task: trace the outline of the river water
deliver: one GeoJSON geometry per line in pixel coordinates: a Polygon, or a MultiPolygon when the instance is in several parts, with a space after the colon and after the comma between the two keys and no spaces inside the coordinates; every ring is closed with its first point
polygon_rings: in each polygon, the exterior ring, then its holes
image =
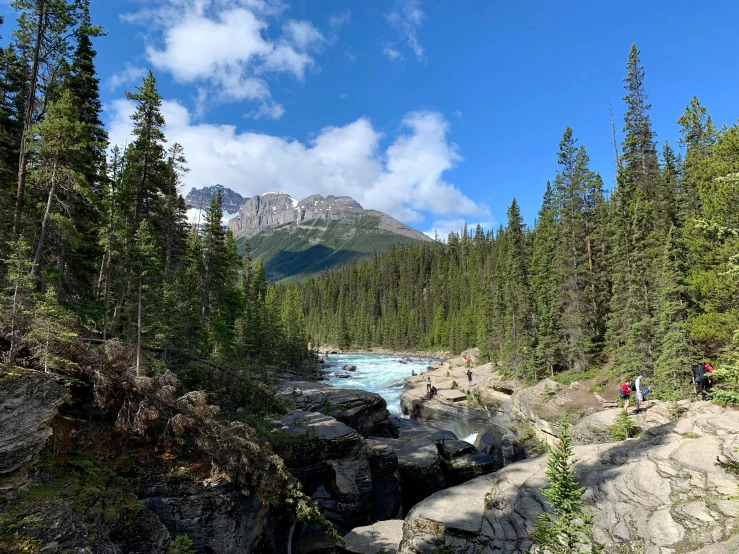
{"type": "Polygon", "coordinates": [[[386,401],[388,409],[392,414],[400,415],[399,399],[404,387],[404,378],[411,375],[413,369],[417,374],[421,371],[426,372],[428,366],[439,362],[431,358],[409,357],[396,355],[372,354],[329,354],[328,383],[337,387],[362,389],[380,394],[386,401]],[[355,365],[358,369],[353,372],[345,372],[342,368],[346,365],[355,365]],[[349,375],[349,378],[339,378],[340,375],[349,375]]]}
{"type": "MultiPolygon", "coordinates": [[[[329,354],[327,371],[328,383],[337,387],[361,389],[376,393],[383,397],[391,414],[401,416],[399,401],[404,388],[404,378],[411,375],[412,371],[428,373],[427,366],[439,363],[438,359],[378,354],[329,354]],[[356,371],[346,372],[342,368],[347,365],[353,365],[357,367],[356,371]]],[[[473,444],[478,433],[465,430],[460,438],[473,444]]],[[[434,425],[460,434],[460,429],[450,429],[445,425],[433,421],[434,425]]]]}

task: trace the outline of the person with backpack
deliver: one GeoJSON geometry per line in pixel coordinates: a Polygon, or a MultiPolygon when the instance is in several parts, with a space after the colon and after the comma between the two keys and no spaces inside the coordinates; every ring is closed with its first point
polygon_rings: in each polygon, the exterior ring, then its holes
{"type": "Polygon", "coordinates": [[[619,394],[620,398],[624,401],[624,408],[623,406],[624,411],[628,411],[630,403],[631,393],[631,388],[630,384],[627,380],[626,382],[622,384],[619,394]]]}
{"type": "Polygon", "coordinates": [[[694,365],[692,369],[693,375],[693,381],[697,388],[696,392],[700,394],[702,400],[706,400],[712,384],[713,379],[711,375],[713,368],[708,364],[711,370],[709,372],[705,363],[699,363],[694,365]]]}
{"type": "Polygon", "coordinates": [[[632,391],[636,392],[636,408],[635,413],[640,413],[642,410],[641,405],[645,398],[647,394],[651,393],[651,389],[642,390],[642,380],[645,376],[644,372],[640,372],[638,377],[632,382],[631,387],[632,391]]]}

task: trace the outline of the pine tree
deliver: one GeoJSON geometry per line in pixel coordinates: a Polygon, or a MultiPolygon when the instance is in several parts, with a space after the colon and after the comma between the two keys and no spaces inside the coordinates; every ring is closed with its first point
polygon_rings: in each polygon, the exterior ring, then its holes
{"type": "Polygon", "coordinates": [[[44,294],[37,295],[34,304],[33,323],[32,328],[26,337],[26,341],[29,345],[32,353],[39,361],[45,371],[68,369],[74,366],[74,363],[64,357],[61,353],[62,347],[69,344],[78,336],[73,330],[73,321],[70,315],[56,300],[56,292],[53,286],[49,286],[44,294]]]}
{"type": "Polygon", "coordinates": [[[554,266],[557,243],[557,208],[551,184],[548,182],[534,232],[531,270],[533,295],[536,314],[536,365],[552,375],[560,363],[560,344],[557,311],[558,281],[554,266]]]}
{"type": "Polygon", "coordinates": [[[654,374],[655,386],[661,396],[668,398],[673,393],[687,393],[686,368],[690,367],[695,359],[696,351],[688,334],[687,323],[689,312],[688,288],[686,282],[686,252],[677,230],[674,226],[670,230],[665,246],[658,288],[658,304],[656,310],[656,316],[660,341],[659,355],[656,361],[654,374]]]}
{"type": "Polygon", "coordinates": [[[32,263],[30,259],[30,247],[23,237],[8,242],[7,257],[2,260],[6,271],[5,281],[0,304],[0,324],[10,343],[7,362],[8,368],[12,369],[15,365],[17,356],[28,333],[32,330],[34,309],[33,302],[33,296],[35,284],[31,275],[32,263]]]}
{"type": "Polygon", "coordinates": [[[685,159],[683,165],[679,188],[679,213],[682,222],[688,217],[699,215],[701,209],[699,186],[700,181],[705,180],[706,162],[710,156],[712,148],[717,139],[717,132],[705,107],[701,105],[698,99],[695,95],[677,122],[681,127],[681,134],[680,145],[686,148],[685,159]]]}
{"type": "Polygon", "coordinates": [[[45,243],[51,219],[55,219],[59,234],[64,235],[64,229],[73,232],[74,224],[65,216],[60,214],[54,218],[55,204],[58,196],[73,197],[80,189],[79,182],[82,177],[74,171],[75,159],[83,150],[85,131],[83,124],[77,118],[77,109],[71,94],[65,91],[57,101],[51,103],[45,118],[32,128],[32,133],[39,138],[30,148],[30,152],[34,157],[36,164],[31,176],[33,181],[41,187],[48,183],[46,207],[42,218],[37,247],[33,263],[32,274],[35,278],[41,268],[45,243]]]}
{"type": "Polygon", "coordinates": [[[533,309],[529,282],[528,263],[524,225],[515,198],[508,210],[508,224],[505,232],[507,244],[505,267],[506,290],[505,295],[505,313],[503,353],[504,361],[510,371],[525,378],[534,377],[526,372],[530,369],[533,358],[532,346],[533,342],[533,309]]]}
{"type": "Polygon", "coordinates": [[[29,62],[26,93],[24,103],[23,125],[20,140],[16,200],[13,218],[13,234],[19,234],[23,212],[29,156],[27,148],[30,143],[30,131],[39,107],[38,103],[39,83],[44,82],[41,92],[52,99],[57,82],[53,79],[57,69],[66,59],[69,52],[68,31],[75,21],[75,3],[62,0],[12,0],[11,7],[20,12],[17,28],[14,32],[15,48],[20,58],[29,62]]]}
{"type": "Polygon", "coordinates": [[[536,524],[532,537],[536,544],[552,554],[569,554],[579,551],[580,547],[593,544],[591,526],[593,517],[585,512],[583,498],[586,489],[581,486],[575,475],[574,466],[577,461],[574,456],[567,415],[565,414],[559,422],[559,434],[557,445],[550,449],[546,475],[548,479],[548,486],[541,491],[551,504],[553,514],[546,513],[541,515],[536,524]]]}

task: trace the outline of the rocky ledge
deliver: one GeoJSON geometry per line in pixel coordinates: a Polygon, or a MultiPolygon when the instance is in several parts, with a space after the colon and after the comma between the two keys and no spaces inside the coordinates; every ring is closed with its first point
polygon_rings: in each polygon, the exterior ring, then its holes
{"type": "MultiPolygon", "coordinates": [[[[595,541],[605,547],[604,553],[680,554],[690,552],[713,554],[736,552],[739,547],[736,525],[739,502],[737,498],[739,476],[719,464],[717,460],[739,463],[739,411],[723,409],[706,403],[695,403],[677,423],[668,423],[650,428],[639,438],[618,443],[575,446],[577,476],[586,490],[586,502],[594,516],[595,541]]],[[[519,554],[531,547],[528,537],[537,517],[547,508],[541,489],[546,486],[546,455],[511,465],[497,472],[439,492],[414,507],[406,517],[399,551],[403,554],[430,554],[434,552],[519,554]]]]}
{"type": "Polygon", "coordinates": [[[0,489],[17,488],[25,483],[28,470],[37,460],[40,453],[52,432],[50,424],[58,409],[68,397],[66,389],[55,381],[51,375],[38,372],[17,369],[12,372],[0,372],[0,489]]]}
{"type": "Polygon", "coordinates": [[[324,383],[304,381],[284,382],[276,391],[279,398],[287,405],[306,412],[321,412],[329,415],[355,430],[364,437],[375,436],[397,436],[394,426],[390,423],[389,414],[385,400],[377,394],[357,389],[336,388],[324,383]]]}

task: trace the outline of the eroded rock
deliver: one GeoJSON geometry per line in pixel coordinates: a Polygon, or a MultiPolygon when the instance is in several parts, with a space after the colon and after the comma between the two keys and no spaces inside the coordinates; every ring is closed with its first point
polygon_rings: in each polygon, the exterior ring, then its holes
{"type": "MultiPolygon", "coordinates": [[[[640,438],[617,443],[575,446],[576,473],[586,491],[586,503],[593,514],[594,539],[611,553],[624,551],[654,553],[698,551],[702,554],[731,552],[738,543],[733,535],[739,503],[735,498],[739,478],[716,466],[716,458],[737,460],[739,441],[739,412],[697,402],[679,422],[652,427],[640,438]]],[[[431,553],[436,548],[448,547],[455,552],[493,552],[501,554],[520,554],[530,547],[529,535],[537,518],[548,506],[540,490],[546,486],[546,455],[507,466],[499,471],[438,492],[415,506],[406,517],[400,552],[404,554],[431,553]]]]}

